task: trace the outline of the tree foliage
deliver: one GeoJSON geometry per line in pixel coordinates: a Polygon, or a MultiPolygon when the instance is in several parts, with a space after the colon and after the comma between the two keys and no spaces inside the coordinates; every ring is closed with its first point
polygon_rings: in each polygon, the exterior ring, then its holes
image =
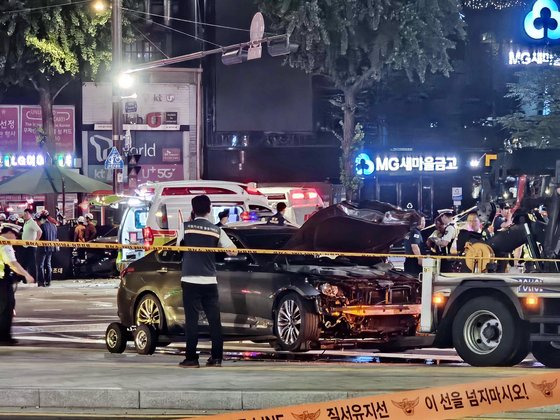
{"type": "MultiPolygon", "coordinates": [[[[39,94],[43,117],[43,125],[47,149],[52,153],[54,149],[54,125],[52,119],[52,105],[57,95],[70,81],[79,76],[92,79],[105,70],[109,69],[111,58],[111,36],[110,11],[95,14],[89,2],[67,2],[60,6],[60,2],[50,1],[3,0],[0,4],[0,86],[6,88],[13,86],[33,86],[39,94]]],[[[130,24],[126,19],[123,23],[123,33],[127,39],[131,37],[130,24]]]]}
{"type": "Polygon", "coordinates": [[[448,74],[452,69],[448,52],[455,47],[456,41],[464,37],[464,25],[460,13],[459,0],[281,0],[275,1],[257,0],[260,9],[272,23],[272,29],[276,31],[286,31],[292,42],[299,44],[298,51],[288,56],[287,63],[293,67],[328,78],[333,85],[342,92],[344,100],[339,105],[344,114],[341,147],[342,179],[347,189],[354,192],[359,184],[355,178],[354,157],[356,146],[361,141],[356,134],[355,112],[358,106],[357,97],[360,92],[385,79],[396,72],[402,72],[412,80],[424,81],[427,72],[448,74]]]}
{"type": "Polygon", "coordinates": [[[508,84],[508,93],[505,97],[513,99],[517,102],[517,108],[515,112],[496,119],[508,133],[508,137],[505,142],[506,149],[510,150],[518,148],[529,147],[537,148],[560,147],[560,75],[554,66],[535,66],[516,73],[517,82],[508,84]]]}

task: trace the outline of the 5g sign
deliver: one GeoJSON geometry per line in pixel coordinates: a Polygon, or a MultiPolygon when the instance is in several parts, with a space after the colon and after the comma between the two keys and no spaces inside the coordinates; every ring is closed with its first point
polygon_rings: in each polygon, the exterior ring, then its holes
{"type": "Polygon", "coordinates": [[[534,4],[530,12],[525,16],[524,23],[524,29],[527,35],[534,40],[556,40],[560,39],[560,12],[555,0],[537,0],[534,4]]]}

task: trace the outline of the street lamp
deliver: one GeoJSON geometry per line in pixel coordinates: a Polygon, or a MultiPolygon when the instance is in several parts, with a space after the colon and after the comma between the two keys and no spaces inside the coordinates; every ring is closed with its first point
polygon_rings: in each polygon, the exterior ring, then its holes
{"type": "Polygon", "coordinates": [[[96,0],[93,4],[92,6],[95,11],[100,13],[105,11],[107,7],[107,6],[103,0],[96,0]]]}
{"type": "Polygon", "coordinates": [[[134,85],[135,81],[134,77],[129,73],[124,72],[119,75],[118,78],[117,82],[120,89],[127,90],[129,89],[134,85]]]}

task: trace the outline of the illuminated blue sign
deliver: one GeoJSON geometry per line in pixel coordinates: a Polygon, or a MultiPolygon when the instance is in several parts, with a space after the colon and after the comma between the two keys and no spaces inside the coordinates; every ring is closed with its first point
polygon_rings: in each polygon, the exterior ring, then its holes
{"type": "Polygon", "coordinates": [[[358,176],[364,176],[371,175],[375,172],[379,173],[402,172],[446,172],[458,170],[458,160],[456,156],[436,155],[412,155],[399,156],[390,154],[388,155],[377,155],[372,158],[366,153],[359,153],[355,160],[355,171],[358,176]]]}
{"type": "Polygon", "coordinates": [[[524,27],[525,31],[530,38],[537,40],[547,39],[554,40],[560,39],[560,12],[557,5],[554,0],[537,0],[534,4],[531,11],[526,16],[524,20],[524,27]]]}

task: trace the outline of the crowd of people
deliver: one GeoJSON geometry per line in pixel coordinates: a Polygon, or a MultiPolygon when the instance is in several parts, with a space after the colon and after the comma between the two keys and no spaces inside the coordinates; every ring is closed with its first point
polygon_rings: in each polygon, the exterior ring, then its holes
{"type": "MultiPolygon", "coordinates": [[[[424,241],[422,231],[425,227],[426,217],[422,216],[418,224],[412,227],[404,242],[406,254],[420,256],[416,258],[409,257],[405,259],[405,271],[416,276],[422,272],[422,256],[429,255],[463,255],[465,251],[465,246],[468,241],[486,241],[498,232],[508,229],[514,224],[512,208],[508,203],[497,205],[495,217],[492,222],[486,225],[482,223],[476,210],[468,211],[464,225],[460,230],[455,224],[453,210],[447,209],[438,210],[438,214],[434,221],[435,231],[424,241]]],[[[441,272],[454,271],[452,266],[455,262],[449,258],[441,261],[441,272]]],[[[548,218],[547,209],[541,206],[538,211],[545,222],[548,218]]],[[[518,259],[522,249],[517,249],[514,253],[514,257],[518,259]]]]}

